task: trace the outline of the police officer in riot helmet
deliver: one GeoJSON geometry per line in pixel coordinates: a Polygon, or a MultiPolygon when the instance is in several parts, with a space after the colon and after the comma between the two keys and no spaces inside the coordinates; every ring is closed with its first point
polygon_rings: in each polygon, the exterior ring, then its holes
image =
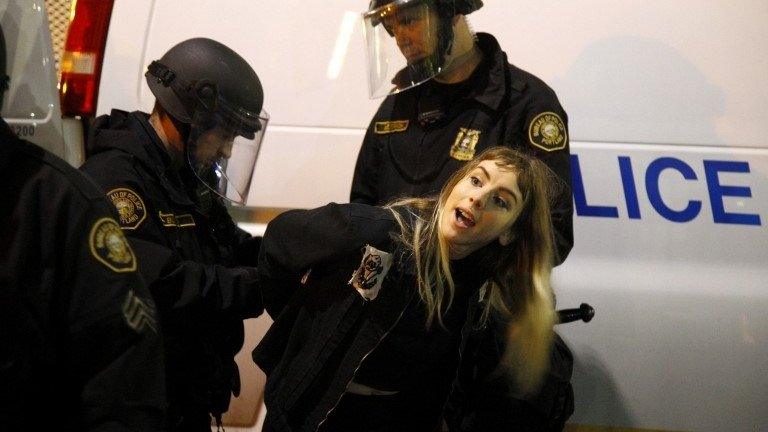
{"type": "MultiPolygon", "coordinates": [[[[127,430],[160,431],[164,420],[165,392],[161,337],[155,305],[139,274],[136,255],[116,221],[116,213],[99,188],[81,173],[53,154],[16,136],[5,121],[0,119],[0,233],[0,422],[4,430],[127,430]]],[[[0,27],[0,108],[8,85],[5,38],[0,27]]],[[[15,53],[16,58],[24,58],[25,52],[15,53]]],[[[20,45],[10,50],[25,48],[20,45]]]]}
{"type": "MultiPolygon", "coordinates": [[[[420,196],[435,194],[450,176],[482,150],[499,145],[515,148],[541,159],[557,176],[550,181],[557,197],[551,208],[555,240],[556,265],[565,260],[573,244],[570,162],[567,123],[568,119],[553,90],[537,77],[509,63],[506,55],[492,35],[471,31],[465,16],[483,7],[482,0],[372,0],[363,16],[368,57],[369,96],[374,97],[386,96],[370,124],[359,153],[351,189],[350,201],[371,204],[384,204],[400,196],[420,196]]],[[[446,422],[452,430],[482,430],[507,429],[541,431],[560,430],[573,411],[573,396],[570,381],[573,359],[565,343],[556,335],[549,374],[538,394],[506,397],[514,392],[514,383],[500,379],[496,372],[503,346],[504,314],[500,312],[493,323],[466,340],[459,377],[445,413],[446,422]]]]}
{"type": "Polygon", "coordinates": [[[260,241],[237,227],[224,205],[224,199],[241,204],[245,202],[268,117],[263,110],[263,90],[256,73],[244,59],[225,45],[205,37],[182,41],[149,65],[145,79],[157,100],[152,113],[114,111],[96,119],[89,145],[90,155],[82,169],[94,177],[120,212],[120,224],[130,239],[134,239],[137,256],[149,265],[142,272],[158,305],[165,339],[169,401],[167,430],[208,430],[211,414],[219,425],[222,413],[227,411],[231,395],[239,395],[239,375],[234,359],[243,342],[243,319],[258,316],[262,309],[254,267],[260,241]]]}

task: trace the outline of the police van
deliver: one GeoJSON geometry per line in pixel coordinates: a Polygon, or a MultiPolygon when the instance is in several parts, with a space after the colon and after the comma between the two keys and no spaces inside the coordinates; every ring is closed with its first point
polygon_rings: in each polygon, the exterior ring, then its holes
{"type": "MultiPolygon", "coordinates": [[[[768,10],[764,1],[691,0],[686,2],[586,0],[578,2],[486,0],[484,8],[468,17],[473,29],[494,34],[512,63],[541,77],[555,89],[569,117],[573,185],[575,245],[566,262],[556,269],[554,282],[560,308],[588,302],[598,311],[593,322],[561,325],[558,330],[576,355],[573,378],[576,406],[568,431],[768,431],[768,176],[768,50],[768,10]]],[[[99,1],[78,0],[69,26],[83,16],[99,17],[92,4],[108,4],[107,25],[96,25],[105,41],[103,54],[73,44],[65,72],[102,71],[89,88],[93,111],[72,115],[86,118],[115,109],[151,111],[153,98],[142,76],[148,64],[182,39],[203,36],[221,41],[245,57],[259,74],[265,89],[265,107],[271,117],[246,207],[232,209],[242,226],[256,233],[279,211],[347,201],[356,158],[366,126],[381,100],[368,100],[361,14],[368,2],[347,0],[329,2],[220,0],[216,2],[135,0],[99,1]]],[[[265,379],[248,355],[270,322],[268,316],[249,321],[247,342],[239,356],[245,394],[234,401],[226,421],[245,430],[259,430],[261,388],[265,379]]],[[[22,109],[17,129],[61,116],[56,103],[38,97],[34,119],[22,109]]],[[[70,30],[70,35],[90,34],[91,30],[70,30]]],[[[33,141],[43,132],[36,126],[33,141]]]]}

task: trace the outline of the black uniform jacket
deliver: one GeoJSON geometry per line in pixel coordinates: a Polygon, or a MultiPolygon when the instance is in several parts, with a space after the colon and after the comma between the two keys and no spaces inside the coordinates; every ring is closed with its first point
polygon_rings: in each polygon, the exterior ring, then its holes
{"type": "MultiPolygon", "coordinates": [[[[254,267],[236,267],[236,264],[254,264],[259,245],[235,224],[221,203],[215,200],[209,214],[203,215],[190,197],[187,185],[196,185],[195,180],[183,182],[178,170],[173,169],[170,158],[144,113],[113,110],[111,115],[97,118],[89,144],[92,154],[81,169],[93,177],[120,212],[120,224],[134,246],[142,265],[141,269],[159,309],[164,331],[171,421],[208,412],[217,415],[227,410],[231,393],[239,394],[239,375],[233,357],[240,349],[243,341],[242,319],[260,315],[262,306],[254,267]]],[[[199,422],[207,424],[207,414],[199,422]]]]}
{"type": "MultiPolygon", "coordinates": [[[[275,318],[275,322],[253,353],[254,360],[267,374],[265,393],[267,415],[264,431],[315,431],[338,402],[363,361],[400,320],[409,302],[419,302],[412,259],[398,247],[392,236],[400,231],[389,210],[360,204],[330,204],[314,210],[294,210],[281,215],[269,224],[263,241],[258,267],[267,311],[275,318]],[[378,297],[367,302],[349,282],[353,272],[361,266],[362,249],[366,244],[393,255],[393,264],[383,281],[378,297]]],[[[438,427],[453,379],[457,373],[462,341],[476,315],[470,310],[459,327],[456,355],[423,372],[407,393],[423,423],[438,427]]],[[[472,272],[462,287],[475,293],[473,304],[478,305],[477,295],[481,279],[472,272]]],[[[402,430],[413,430],[413,424],[402,424],[402,430]]],[[[498,394],[501,399],[508,395],[498,394]]]]}
{"type": "Polygon", "coordinates": [[[559,178],[559,193],[552,209],[559,263],[565,259],[573,244],[571,182],[567,125],[568,119],[553,90],[535,76],[510,64],[493,36],[479,32],[478,43],[484,55],[483,62],[465,83],[451,86],[441,85],[432,81],[386,98],[375,115],[367,131],[358,157],[351,189],[351,201],[379,205],[401,196],[421,196],[437,193],[448,178],[468,160],[488,147],[506,145],[534,155],[546,163],[559,178]]]}
{"type": "Polygon", "coordinates": [[[16,138],[4,121],[0,120],[0,290],[0,425],[5,430],[153,431],[162,428],[165,399],[162,348],[155,306],[137,270],[137,258],[115,220],[116,214],[96,185],[63,161],[42,149],[16,138]]]}

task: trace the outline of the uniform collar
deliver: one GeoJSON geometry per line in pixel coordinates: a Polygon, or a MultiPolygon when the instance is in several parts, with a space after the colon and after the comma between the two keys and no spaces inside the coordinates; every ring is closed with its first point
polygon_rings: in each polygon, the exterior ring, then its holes
{"type": "Polygon", "coordinates": [[[141,141],[142,145],[140,151],[134,147],[131,152],[153,171],[160,181],[161,186],[172,201],[185,206],[194,206],[193,202],[188,195],[180,176],[177,170],[173,168],[172,160],[161,139],[149,121],[149,116],[145,113],[138,111],[131,113],[132,120],[131,127],[137,136],[145,137],[141,141]]]}
{"type": "Polygon", "coordinates": [[[477,33],[477,44],[483,54],[483,63],[477,67],[479,69],[484,68],[487,72],[486,79],[478,79],[474,76],[469,79],[474,79],[476,84],[469,97],[487,106],[495,111],[499,110],[508,90],[506,79],[508,62],[506,54],[502,51],[495,37],[486,33],[477,33]]]}

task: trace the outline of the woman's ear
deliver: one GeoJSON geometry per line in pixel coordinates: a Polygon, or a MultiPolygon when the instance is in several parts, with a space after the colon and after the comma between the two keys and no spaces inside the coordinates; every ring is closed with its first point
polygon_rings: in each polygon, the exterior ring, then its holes
{"type": "Polygon", "coordinates": [[[500,235],[498,239],[499,243],[503,246],[507,246],[512,243],[515,238],[514,230],[510,229],[500,235]]]}

